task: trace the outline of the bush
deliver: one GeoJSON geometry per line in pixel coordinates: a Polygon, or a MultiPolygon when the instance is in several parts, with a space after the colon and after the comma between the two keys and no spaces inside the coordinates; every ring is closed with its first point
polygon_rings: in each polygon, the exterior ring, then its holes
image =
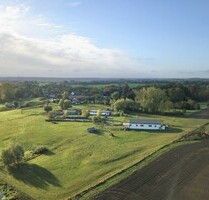
{"type": "Polygon", "coordinates": [[[15,108],[15,106],[11,103],[6,102],[5,104],[4,104],[6,108],[15,108]]]}
{"type": "Polygon", "coordinates": [[[60,118],[58,117],[63,117],[63,113],[64,115],[63,111],[55,110],[57,111],[52,111],[48,113],[48,118],[51,119],[56,119],[57,117],[60,118]]]}
{"type": "Polygon", "coordinates": [[[92,116],[91,119],[93,123],[105,123],[106,122],[106,118],[104,117],[92,116]]]}
{"type": "Polygon", "coordinates": [[[19,107],[21,108],[26,108],[31,106],[32,105],[28,102],[26,102],[19,107]]]}
{"type": "Polygon", "coordinates": [[[112,116],[117,117],[121,116],[120,115],[120,112],[114,112],[113,111],[112,116]]]}
{"type": "Polygon", "coordinates": [[[19,104],[17,101],[14,101],[13,104],[15,108],[18,108],[19,104]]]}
{"type": "Polygon", "coordinates": [[[14,155],[13,157],[12,153],[10,149],[6,149],[2,151],[1,156],[2,161],[5,166],[9,166],[13,164],[15,162],[14,159],[14,155]]]}
{"type": "Polygon", "coordinates": [[[44,111],[48,113],[49,112],[53,110],[52,106],[47,105],[45,106],[44,107],[44,111]]]}
{"type": "Polygon", "coordinates": [[[82,116],[88,118],[90,115],[89,110],[82,110],[82,116]]]}
{"type": "Polygon", "coordinates": [[[202,127],[200,127],[184,135],[180,138],[177,141],[177,142],[182,141],[188,141],[197,140],[201,140],[208,139],[209,138],[209,134],[203,125],[202,127]]]}
{"type": "Polygon", "coordinates": [[[10,148],[13,155],[15,159],[15,163],[17,163],[21,162],[24,156],[24,151],[23,147],[17,144],[13,144],[10,148]]]}
{"type": "Polygon", "coordinates": [[[40,146],[36,148],[33,152],[33,154],[43,154],[47,152],[48,150],[48,148],[44,146],[40,146]]]}
{"type": "Polygon", "coordinates": [[[29,151],[29,150],[25,152],[24,155],[24,159],[27,160],[28,160],[34,157],[33,153],[31,152],[33,151],[29,151]]]}
{"type": "Polygon", "coordinates": [[[8,149],[3,150],[1,154],[1,158],[3,162],[4,165],[7,166],[11,166],[18,163],[22,161],[24,156],[24,150],[21,146],[17,144],[15,144],[11,145],[8,149]]]}

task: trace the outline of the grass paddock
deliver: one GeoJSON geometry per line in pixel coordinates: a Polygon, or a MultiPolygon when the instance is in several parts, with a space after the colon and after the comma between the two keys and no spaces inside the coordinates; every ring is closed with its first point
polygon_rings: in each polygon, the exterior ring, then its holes
{"type": "MultiPolygon", "coordinates": [[[[18,165],[10,170],[4,169],[0,170],[0,178],[21,191],[31,196],[35,199],[65,199],[73,196],[92,186],[97,184],[139,161],[181,136],[183,134],[207,122],[207,119],[197,119],[178,117],[174,117],[151,115],[138,115],[140,118],[161,119],[164,123],[169,124],[172,128],[163,132],[147,131],[124,131],[117,127],[113,127],[97,126],[100,131],[100,135],[87,133],[86,129],[91,126],[95,125],[91,123],[74,122],[53,124],[45,121],[46,115],[43,111],[43,108],[33,108],[22,111],[18,109],[10,111],[0,112],[0,151],[5,148],[10,144],[14,142],[21,144],[28,152],[34,149],[38,146],[45,146],[50,150],[49,154],[39,156],[25,163],[18,165]],[[114,133],[115,137],[111,137],[110,132],[114,133]]],[[[124,117],[116,117],[112,120],[119,121],[125,121],[134,116],[128,116],[124,117]]],[[[89,108],[89,106],[82,106],[82,108],[89,108]]]]}

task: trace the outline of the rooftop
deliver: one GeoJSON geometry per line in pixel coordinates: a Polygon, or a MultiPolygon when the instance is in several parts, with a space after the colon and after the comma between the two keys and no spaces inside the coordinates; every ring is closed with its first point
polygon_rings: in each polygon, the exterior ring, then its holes
{"type": "Polygon", "coordinates": [[[161,120],[146,119],[130,119],[130,121],[129,122],[133,124],[161,124],[161,120]]]}

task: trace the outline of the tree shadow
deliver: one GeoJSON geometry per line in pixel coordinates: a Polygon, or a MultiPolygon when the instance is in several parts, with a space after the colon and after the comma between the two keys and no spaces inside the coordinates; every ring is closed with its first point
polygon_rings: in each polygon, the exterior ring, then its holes
{"type": "Polygon", "coordinates": [[[55,153],[49,150],[48,150],[42,154],[45,155],[50,156],[55,155],[55,153]]]}
{"type": "Polygon", "coordinates": [[[183,132],[183,129],[175,127],[169,127],[165,130],[167,134],[168,133],[179,133],[183,132]]]}
{"type": "MultiPolygon", "coordinates": [[[[174,127],[169,127],[164,130],[155,130],[155,132],[160,133],[179,133],[183,132],[183,129],[174,127]]],[[[154,132],[153,130],[152,132],[154,132]]]]}
{"type": "Polygon", "coordinates": [[[133,131],[138,131],[139,133],[139,131],[143,132],[154,133],[166,133],[164,134],[171,133],[179,133],[183,132],[183,129],[174,127],[169,127],[164,130],[135,130],[133,131]]]}
{"type": "Polygon", "coordinates": [[[11,175],[16,179],[23,182],[27,185],[39,188],[46,189],[48,186],[53,185],[51,186],[61,187],[60,182],[51,172],[44,168],[35,164],[21,163],[22,164],[18,164],[12,167],[9,167],[8,170],[10,174],[11,175]]]}
{"type": "Polygon", "coordinates": [[[103,132],[105,131],[101,129],[97,129],[95,133],[92,133],[98,136],[100,136],[104,135],[105,132],[103,132]]]}

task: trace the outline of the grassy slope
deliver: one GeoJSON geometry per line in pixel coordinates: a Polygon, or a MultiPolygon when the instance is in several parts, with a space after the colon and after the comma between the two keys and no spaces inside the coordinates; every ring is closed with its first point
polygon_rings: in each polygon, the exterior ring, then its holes
{"type": "MultiPolygon", "coordinates": [[[[0,138],[0,150],[12,142],[17,142],[23,144],[26,150],[30,150],[40,145],[44,145],[50,148],[53,153],[50,155],[43,155],[32,160],[28,163],[10,172],[10,176],[6,171],[0,171],[0,176],[9,183],[14,186],[37,199],[63,199],[67,197],[72,196],[81,191],[95,184],[142,159],[166,144],[179,137],[182,133],[162,133],[138,131],[124,131],[114,130],[115,138],[110,137],[105,128],[102,135],[87,134],[86,128],[93,125],[90,123],[66,123],[52,124],[44,121],[45,117],[42,113],[42,109],[25,110],[22,115],[20,110],[0,112],[0,138]]],[[[142,117],[159,118],[176,128],[176,130],[188,131],[206,122],[208,120],[168,117],[163,117],[146,115],[142,117]]]]}

